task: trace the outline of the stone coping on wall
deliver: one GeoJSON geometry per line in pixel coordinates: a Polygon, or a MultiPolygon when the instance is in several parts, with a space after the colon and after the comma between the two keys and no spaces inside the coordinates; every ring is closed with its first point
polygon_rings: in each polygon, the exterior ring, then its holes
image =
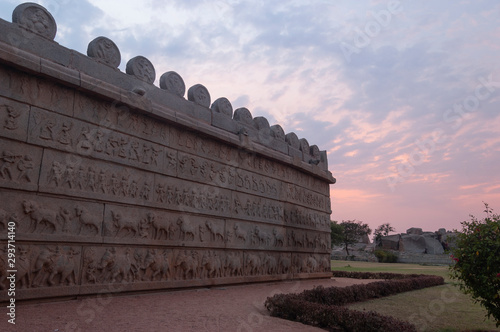
{"type": "MultiPolygon", "coordinates": [[[[229,101],[223,97],[210,104],[210,94],[202,84],[195,85],[188,90],[186,100],[184,96],[185,91],[183,79],[175,72],[164,73],[160,80],[160,89],[153,84],[155,77],[154,67],[146,58],[139,56],[132,59],[127,63],[127,73],[123,73],[117,68],[121,59],[118,48],[112,41],[104,37],[98,37],[89,44],[88,56],[60,45],[52,39],[53,32],[35,31],[33,27],[25,26],[13,15],[14,24],[0,19],[0,62],[29,73],[55,80],[62,84],[119,104],[169,123],[176,124],[240,148],[292,166],[332,184],[336,181],[329,170],[326,151],[320,151],[317,145],[310,145],[305,138],[299,139],[295,133],[285,133],[282,127],[278,125],[270,126],[265,117],[253,117],[248,109],[240,108],[234,111],[229,101]],[[109,46],[111,51],[107,53],[102,50],[109,46]]],[[[56,31],[55,20],[47,25],[56,31]]]]}

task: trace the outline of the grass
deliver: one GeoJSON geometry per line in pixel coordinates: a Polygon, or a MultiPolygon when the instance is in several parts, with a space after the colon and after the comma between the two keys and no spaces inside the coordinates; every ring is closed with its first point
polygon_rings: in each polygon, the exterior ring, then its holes
{"type": "Polygon", "coordinates": [[[412,273],[438,275],[445,278],[445,285],[400,294],[384,298],[349,305],[350,308],[358,310],[370,310],[413,323],[421,331],[431,331],[446,332],[471,330],[482,331],[500,331],[500,328],[496,328],[495,321],[486,319],[486,311],[478,304],[474,303],[468,295],[463,294],[449,277],[447,266],[426,266],[414,264],[380,263],[349,261],[332,261],[332,270],[371,272],[387,272],[411,274],[412,273]]]}

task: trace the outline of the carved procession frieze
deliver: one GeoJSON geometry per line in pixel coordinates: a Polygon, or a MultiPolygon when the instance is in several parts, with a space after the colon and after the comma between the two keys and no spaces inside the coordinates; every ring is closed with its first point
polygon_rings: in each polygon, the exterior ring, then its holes
{"type": "Polygon", "coordinates": [[[108,101],[95,99],[82,93],[77,93],[75,97],[75,106],[74,117],[87,121],[111,131],[116,131],[157,143],[165,146],[169,146],[170,126],[164,122],[160,122],[129,107],[116,101],[108,101]]]}
{"type": "Polygon", "coordinates": [[[313,210],[287,203],[284,210],[284,215],[285,225],[290,226],[294,226],[304,228],[320,230],[329,232],[330,228],[330,214],[326,212],[321,212],[313,210]]]}
{"type": "MultiPolygon", "coordinates": [[[[70,246],[64,245],[41,245],[19,244],[16,249],[15,265],[17,270],[15,282],[16,286],[16,290],[22,291],[46,288],[76,286],[80,284],[80,276],[81,246],[75,245],[70,246]]],[[[0,273],[0,288],[4,289],[6,285],[6,279],[4,274],[7,269],[3,269],[0,273]]],[[[6,264],[3,256],[0,260],[0,265],[6,264]]]]}
{"type": "Polygon", "coordinates": [[[124,243],[154,243],[163,245],[182,246],[186,245],[204,247],[224,247],[230,239],[232,234],[226,231],[225,220],[193,215],[189,215],[181,213],[149,208],[137,208],[106,204],[104,230],[105,242],[124,243]]]}
{"type": "Polygon", "coordinates": [[[53,193],[64,194],[79,197],[95,198],[132,203],[151,201],[153,197],[154,175],[131,168],[107,163],[51,150],[46,150],[43,159],[40,184],[40,191],[53,193]]]}
{"type": "Polygon", "coordinates": [[[39,78],[10,68],[5,66],[0,66],[0,96],[6,97],[38,107],[50,110],[59,113],[69,115],[73,115],[74,90],[50,81],[39,78]]]}
{"type": "Polygon", "coordinates": [[[94,126],[75,119],[40,109],[34,108],[31,113],[31,117],[29,133],[29,142],[35,144],[46,146],[83,156],[112,161],[153,171],[162,172],[166,151],[161,145],[123,134],[106,128],[94,126]]]}
{"type": "Polygon", "coordinates": [[[155,184],[153,205],[157,207],[174,210],[221,216],[231,216],[231,191],[227,189],[212,186],[159,175],[155,175],[155,184]]]}
{"type": "Polygon", "coordinates": [[[292,269],[293,273],[312,273],[331,272],[331,263],[329,254],[312,254],[292,253],[292,269]]]}
{"type": "Polygon", "coordinates": [[[19,192],[0,192],[0,200],[4,202],[0,210],[0,234],[5,238],[8,221],[14,221],[16,224],[16,232],[19,238],[40,239],[44,240],[51,239],[55,241],[59,240],[63,237],[67,239],[72,239],[89,242],[100,242],[102,234],[103,214],[103,204],[61,199],[31,194],[29,195],[19,192]]]}
{"type": "Polygon", "coordinates": [[[232,214],[234,218],[275,223],[281,225],[284,221],[284,205],[282,202],[261,197],[240,193],[233,193],[233,197],[232,214]]]}

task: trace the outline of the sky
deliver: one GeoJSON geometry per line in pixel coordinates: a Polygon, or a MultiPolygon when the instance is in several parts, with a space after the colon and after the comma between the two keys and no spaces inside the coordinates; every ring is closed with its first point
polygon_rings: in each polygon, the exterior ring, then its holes
{"type": "MultiPolygon", "coordinates": [[[[469,220],[470,213],[483,219],[484,201],[496,212],[500,212],[500,2],[493,0],[458,1],[362,0],[292,0],[288,1],[230,0],[211,1],[199,0],[127,0],[113,1],[91,0],[45,0],[37,2],[49,10],[57,22],[58,30],[55,40],[62,45],[86,54],[88,43],[100,35],[112,39],[120,49],[122,60],[120,68],[124,72],[128,60],[138,55],[147,57],[156,68],[156,86],[162,73],[174,70],[182,76],[187,88],[199,83],[207,87],[213,101],[220,97],[228,98],[234,108],[247,107],[254,116],[265,116],[271,125],[277,124],[327,151],[330,170],[338,182],[331,186],[332,220],[359,220],[369,224],[372,229],[389,222],[399,234],[414,226],[427,231],[461,229],[460,221],[469,220]]],[[[0,18],[10,22],[13,9],[23,1],[0,0],[0,18]]]]}

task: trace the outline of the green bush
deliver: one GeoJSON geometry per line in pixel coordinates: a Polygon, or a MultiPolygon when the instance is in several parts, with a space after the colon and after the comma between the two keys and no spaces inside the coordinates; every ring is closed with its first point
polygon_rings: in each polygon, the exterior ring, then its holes
{"type": "Polygon", "coordinates": [[[497,326],[500,326],[500,215],[492,213],[492,210],[485,204],[487,217],[482,220],[478,220],[473,216],[471,216],[471,221],[462,221],[463,231],[457,234],[456,245],[452,252],[452,258],[456,263],[450,267],[451,277],[460,281],[459,287],[466,293],[470,294],[474,300],[484,306],[487,311],[489,319],[492,316],[497,322],[497,326]]]}
{"type": "Polygon", "coordinates": [[[369,279],[387,279],[389,280],[343,287],[331,287],[325,288],[320,286],[310,290],[305,290],[298,294],[279,294],[267,298],[265,305],[270,312],[272,316],[300,322],[332,331],[394,332],[417,331],[414,325],[391,317],[382,315],[372,311],[358,311],[347,308],[345,304],[393,295],[399,293],[444,284],[443,278],[438,276],[420,275],[409,275],[389,273],[350,272],[340,271],[333,271],[333,276],[369,279]]]}
{"type": "Polygon", "coordinates": [[[378,262],[387,263],[396,263],[398,259],[398,256],[392,252],[391,251],[383,250],[375,250],[375,252],[374,253],[378,260],[378,262]]]}

